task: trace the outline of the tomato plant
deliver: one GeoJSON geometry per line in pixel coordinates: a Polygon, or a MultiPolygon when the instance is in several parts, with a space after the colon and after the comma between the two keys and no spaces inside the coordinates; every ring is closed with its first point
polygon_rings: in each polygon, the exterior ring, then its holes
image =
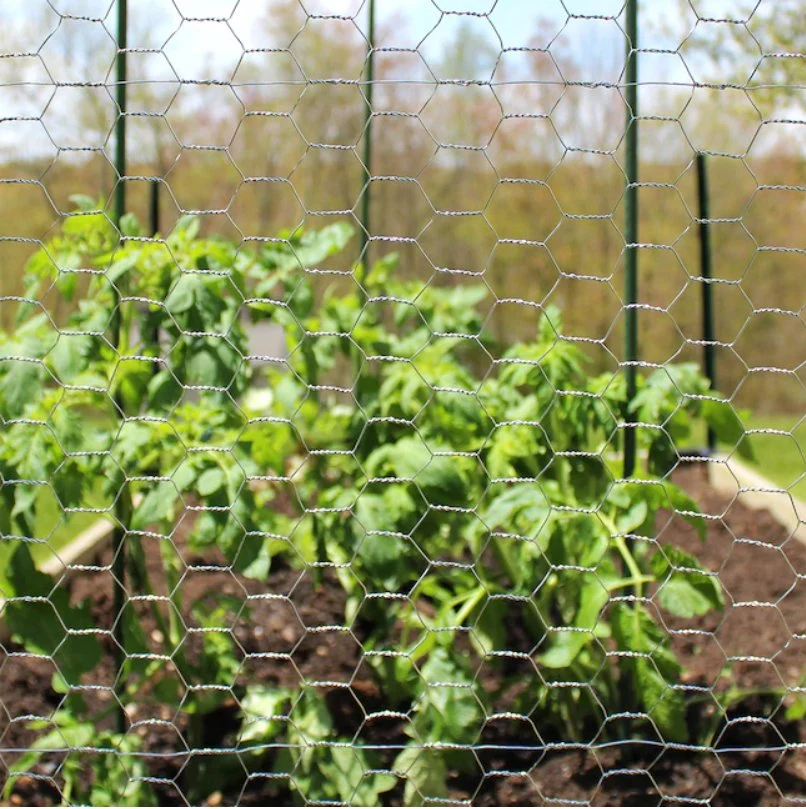
{"type": "Polygon", "coordinates": [[[125,515],[128,602],[121,616],[125,661],[116,696],[129,704],[150,693],[183,726],[192,757],[184,772],[187,796],[196,801],[244,775],[244,768],[284,775],[302,798],[374,804],[403,778],[406,803],[447,796],[449,771],[470,767],[490,716],[507,712],[533,718],[544,736],[579,740],[599,730],[608,714],[643,713],[666,740],[686,741],[685,694],[660,610],[686,618],[722,607],[720,581],[680,548],[655,540],[659,512],[682,514],[705,539],[706,524],[692,499],[669,479],[680,445],[701,418],[725,441],[746,450],[741,421],[692,364],[662,366],[642,378],[631,402],[618,372],[593,375],[581,344],[563,336],[560,312],[545,309],[531,341],[501,347],[487,334],[479,305],[490,293],[485,285],[446,286],[407,281],[392,255],[368,269],[320,290],[318,267],[347,244],[352,232],[346,224],[286,234],[255,250],[200,234],[198,220],[184,217],[164,240],[146,240],[134,217],[125,217],[119,232],[91,201],[82,198],[60,232],[30,260],[15,330],[0,336],[0,409],[5,439],[0,447],[0,526],[7,572],[5,618],[16,640],[30,652],[54,658],[63,705],[30,750],[14,764],[7,788],[51,749],[94,748],[90,776],[66,767],[61,772],[65,800],[154,803],[140,734],[107,731],[109,708],[93,713],[83,695],[109,641],[93,623],[89,603],[73,604],[62,583],[37,570],[31,557],[37,497],[47,487],[65,511],[86,509],[90,493],[96,510],[125,515]],[[401,719],[408,741],[391,761],[358,738],[342,738],[318,688],[238,682],[243,656],[230,631],[234,614],[248,621],[249,603],[215,591],[186,604],[183,582],[189,566],[173,541],[177,522],[189,519],[188,550],[217,553],[240,578],[266,582],[274,559],[314,571],[320,587],[328,570],[345,590],[344,626],[358,639],[388,709],[401,719]],[[289,353],[259,370],[248,356],[249,321],[271,320],[283,329],[289,353]],[[204,744],[205,724],[235,694],[241,727],[226,750],[204,744]],[[619,456],[625,419],[637,422],[643,465],[635,478],[621,479],[619,456]],[[42,301],[54,293],[72,304],[64,323],[56,324],[42,301]],[[159,583],[151,578],[148,554],[161,557],[159,583]],[[240,753],[235,767],[224,764],[234,748],[240,753]]]}

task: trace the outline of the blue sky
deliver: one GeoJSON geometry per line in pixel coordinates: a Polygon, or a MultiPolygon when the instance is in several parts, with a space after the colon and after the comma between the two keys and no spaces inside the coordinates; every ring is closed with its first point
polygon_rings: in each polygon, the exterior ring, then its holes
{"type": "MultiPolygon", "coordinates": [[[[467,12],[486,16],[461,18],[470,22],[496,47],[500,42],[506,48],[527,46],[539,20],[545,21],[548,32],[580,44],[579,54],[599,57],[602,51],[619,52],[621,34],[615,21],[569,20],[568,15],[619,16],[625,3],[621,0],[375,0],[379,26],[395,20],[395,47],[418,47],[427,56],[438,54],[452,35],[460,20],[450,12],[467,12]]],[[[151,28],[159,31],[159,37],[172,37],[177,57],[187,68],[210,55],[227,61],[227,50],[240,48],[224,22],[183,23],[181,16],[230,18],[233,29],[249,47],[259,43],[249,41],[257,27],[256,23],[266,12],[266,3],[261,0],[130,0],[130,14],[146,13],[151,28]]],[[[52,9],[61,14],[106,18],[108,28],[114,31],[114,1],[107,0],[3,0],[5,19],[18,27],[29,27],[31,19],[52,9]]],[[[667,15],[674,13],[674,0],[645,0],[641,5],[642,45],[646,47],[674,47],[676,43],[659,36],[659,22],[667,15]]],[[[311,14],[347,15],[354,18],[359,27],[365,28],[367,0],[300,0],[311,14]]],[[[710,14],[739,5],[739,0],[700,0],[710,14]]],[[[655,60],[649,78],[665,80],[672,69],[655,60]]],[[[681,21],[681,30],[689,30],[696,19],[691,13],[689,19],[681,21]]],[[[51,20],[58,22],[57,14],[52,13],[51,20]]]]}
{"type": "MultiPolygon", "coordinates": [[[[625,0],[376,0],[378,30],[392,31],[392,39],[384,44],[400,48],[416,48],[432,66],[445,57],[447,43],[455,42],[459,25],[471,25],[478,41],[486,43],[493,53],[492,64],[501,48],[551,45],[552,53],[570,52],[582,73],[574,78],[590,82],[617,82],[622,80],[624,37],[620,24],[625,0]]],[[[245,48],[283,47],[286,43],[267,41],[267,0],[129,0],[134,47],[145,43],[136,41],[136,29],[150,31],[152,45],[164,49],[181,80],[212,78],[227,82],[245,48]]],[[[102,18],[109,33],[115,29],[115,0],[0,0],[4,13],[5,32],[0,30],[0,48],[4,51],[39,50],[46,30],[54,36],[43,52],[45,62],[54,57],[47,50],[59,52],[55,44],[69,26],[90,25],[102,34],[101,23],[59,23],[59,14],[102,18]]],[[[717,17],[739,15],[747,0],[693,0],[681,17],[677,0],[640,0],[640,47],[650,49],[676,49],[688,33],[699,26],[692,5],[700,14],[717,17]]],[[[681,108],[663,109],[667,92],[656,84],[674,84],[690,88],[692,80],[681,58],[673,53],[648,53],[641,55],[639,81],[646,85],[641,94],[643,112],[678,115],[681,108]]],[[[366,26],[367,0],[298,0],[310,15],[343,15],[363,30],[366,26]]],[[[22,94],[4,93],[4,115],[27,114],[13,108],[34,90],[22,94]]],[[[50,65],[58,81],[108,81],[103,73],[94,77],[72,76],[50,65]]],[[[26,80],[42,81],[42,65],[28,59],[26,80]]],[[[11,60],[0,60],[0,90],[8,79],[11,60]]],[[[102,43],[110,66],[114,51],[114,41],[109,34],[102,43]]],[[[0,126],[0,147],[8,143],[0,126]]]]}

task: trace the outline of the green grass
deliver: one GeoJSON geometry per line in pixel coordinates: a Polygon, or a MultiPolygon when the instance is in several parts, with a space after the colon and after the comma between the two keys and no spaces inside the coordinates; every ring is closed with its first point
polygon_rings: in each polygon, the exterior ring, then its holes
{"type": "Polygon", "coordinates": [[[806,501],[806,420],[802,420],[798,425],[798,417],[794,415],[756,415],[747,420],[746,426],[748,430],[761,429],[771,429],[783,431],[783,435],[776,434],[752,433],[750,438],[756,459],[752,465],[764,476],[799,499],[806,501]]]}
{"type": "MultiPolygon", "coordinates": [[[[797,415],[753,415],[743,421],[748,431],[757,430],[777,430],[782,434],[750,432],[749,437],[755,457],[755,461],[747,461],[737,455],[736,457],[755,469],[774,484],[782,489],[787,490],[796,498],[806,501],[806,419],[799,424],[797,415]]],[[[691,446],[704,446],[706,441],[704,426],[698,425],[693,431],[691,446]]],[[[727,452],[734,448],[720,445],[720,451],[727,452]]]]}

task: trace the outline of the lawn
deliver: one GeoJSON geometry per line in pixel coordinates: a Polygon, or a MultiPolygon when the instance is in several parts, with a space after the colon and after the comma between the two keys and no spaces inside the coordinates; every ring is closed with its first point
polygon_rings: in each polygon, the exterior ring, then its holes
{"type": "MultiPolygon", "coordinates": [[[[752,415],[744,420],[745,427],[748,432],[755,457],[755,461],[747,462],[736,454],[734,457],[748,464],[778,487],[788,491],[796,498],[806,501],[806,420],[799,420],[797,415],[768,414],[764,415],[752,415]],[[779,432],[752,432],[756,430],[773,430],[779,432]]],[[[699,425],[693,432],[692,446],[704,446],[706,442],[704,425],[699,425]]],[[[723,452],[731,451],[731,447],[720,445],[719,450],[723,452]]]]}
{"type": "Polygon", "coordinates": [[[769,429],[782,431],[789,434],[759,433],[750,434],[756,459],[754,466],[760,473],[782,488],[790,491],[793,496],[806,502],[806,420],[802,418],[798,424],[798,417],[794,415],[756,415],[747,420],[747,430],[769,429]]]}

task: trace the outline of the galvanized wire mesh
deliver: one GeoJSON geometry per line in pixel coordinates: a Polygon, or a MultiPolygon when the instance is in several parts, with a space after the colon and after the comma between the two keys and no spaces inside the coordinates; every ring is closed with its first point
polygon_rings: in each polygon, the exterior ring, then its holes
{"type": "Polygon", "coordinates": [[[636,41],[630,35],[631,2],[484,0],[246,2],[237,0],[52,0],[28,4],[9,0],[0,45],[0,533],[3,638],[0,671],[0,760],[6,800],[14,804],[257,804],[418,805],[803,803],[806,798],[806,649],[804,393],[804,94],[806,35],[802,1],[691,0],[639,7],[636,41]],[[698,197],[698,164],[711,185],[698,197]],[[632,100],[628,62],[639,68],[632,100]]]}

